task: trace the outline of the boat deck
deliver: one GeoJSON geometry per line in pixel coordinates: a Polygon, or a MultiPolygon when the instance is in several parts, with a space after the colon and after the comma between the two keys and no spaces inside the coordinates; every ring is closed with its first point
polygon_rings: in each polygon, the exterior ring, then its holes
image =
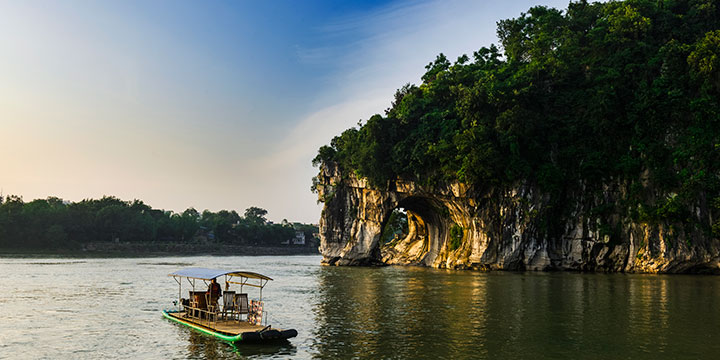
{"type": "Polygon", "coordinates": [[[233,319],[225,319],[219,318],[215,321],[204,319],[200,319],[196,317],[186,317],[186,312],[179,312],[167,313],[171,316],[184,322],[202,326],[211,330],[228,334],[235,335],[245,332],[249,332],[262,330],[265,326],[251,324],[246,321],[240,321],[233,319]]]}

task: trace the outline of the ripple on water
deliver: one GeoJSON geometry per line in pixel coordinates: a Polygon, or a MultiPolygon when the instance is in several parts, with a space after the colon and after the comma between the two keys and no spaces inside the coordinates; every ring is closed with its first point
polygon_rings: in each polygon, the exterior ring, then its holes
{"type": "Polygon", "coordinates": [[[78,311],[69,309],[49,309],[43,311],[48,314],[61,313],[78,313],[78,311]]]}
{"type": "Polygon", "coordinates": [[[194,263],[184,262],[138,262],[137,265],[141,265],[162,266],[171,266],[184,267],[188,267],[194,265],[194,263]]]}
{"type": "MultiPolygon", "coordinates": [[[[320,257],[202,257],[134,259],[93,259],[85,262],[38,259],[1,265],[5,279],[29,279],[28,268],[36,277],[30,281],[0,281],[0,305],[0,358],[13,358],[4,354],[22,353],[25,358],[146,358],[150,359],[181,358],[235,359],[239,357],[318,359],[345,358],[573,358],[582,353],[587,358],[652,358],[656,360],[680,358],[713,358],[720,350],[720,309],[715,300],[720,298],[720,277],[647,277],[623,275],[551,274],[505,274],[439,271],[415,268],[348,268],[319,266],[320,257]],[[277,278],[263,292],[272,326],[297,328],[299,336],[282,346],[232,346],[163,318],[159,310],[171,307],[178,294],[177,284],[166,276],[170,271],[197,263],[209,267],[241,267],[277,278]],[[44,338],[43,347],[33,339],[44,338]]],[[[183,296],[190,288],[183,282],[183,296]]]]}
{"type": "Polygon", "coordinates": [[[20,263],[18,264],[29,265],[71,265],[84,264],[88,262],[86,261],[56,261],[58,262],[52,261],[54,262],[32,262],[20,263]]]}

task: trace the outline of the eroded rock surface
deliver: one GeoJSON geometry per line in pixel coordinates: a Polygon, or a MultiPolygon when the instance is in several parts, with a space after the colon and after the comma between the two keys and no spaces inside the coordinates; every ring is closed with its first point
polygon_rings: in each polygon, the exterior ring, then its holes
{"type": "MultiPolygon", "coordinates": [[[[600,219],[591,213],[598,200],[580,194],[568,197],[566,216],[548,221],[549,197],[522,183],[510,189],[489,188],[479,192],[459,183],[430,189],[407,181],[396,181],[383,190],[371,189],[365,180],[350,176],[342,176],[335,167],[324,165],[318,177],[318,194],[325,204],[320,222],[321,251],[325,265],[367,265],[400,264],[420,265],[438,268],[504,270],[562,270],[628,272],[717,272],[720,267],[720,241],[696,229],[680,231],[674,226],[636,223],[620,216],[600,219]],[[390,213],[397,207],[405,208],[408,214],[409,232],[405,238],[386,244],[379,243],[383,227],[390,213]],[[452,241],[450,233],[452,227],[461,228],[461,237],[452,241]],[[614,229],[614,236],[603,233],[608,227],[614,229]],[[548,231],[548,222],[556,231],[548,231]]],[[[600,196],[605,203],[623,193],[622,185],[606,187],[600,196]]],[[[698,210],[696,216],[708,216],[698,210]]]]}

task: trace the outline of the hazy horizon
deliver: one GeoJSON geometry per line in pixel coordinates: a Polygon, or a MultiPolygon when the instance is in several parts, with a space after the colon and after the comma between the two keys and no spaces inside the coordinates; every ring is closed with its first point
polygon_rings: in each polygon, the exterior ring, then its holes
{"type": "Polygon", "coordinates": [[[295,2],[186,2],[0,1],[0,121],[4,134],[0,147],[0,187],[4,195],[20,195],[27,201],[54,195],[70,202],[107,195],[127,200],[138,199],[155,208],[181,212],[186,209],[235,210],[242,214],[250,205],[268,209],[268,219],[318,223],[321,208],[310,189],[311,179],[318,171],[310,164],[318,148],[346,129],[389,107],[394,91],[407,83],[419,83],[425,65],[442,52],[451,60],[497,42],[496,21],[518,16],[536,4],[565,9],[569,1],[521,1],[500,3],[465,1],[366,1],[349,4],[323,1],[295,2]]]}

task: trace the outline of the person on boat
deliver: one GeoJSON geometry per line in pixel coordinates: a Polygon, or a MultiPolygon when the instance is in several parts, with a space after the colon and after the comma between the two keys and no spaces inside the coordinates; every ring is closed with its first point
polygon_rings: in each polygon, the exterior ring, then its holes
{"type": "Polygon", "coordinates": [[[208,292],[210,295],[211,304],[215,304],[217,303],[219,298],[222,294],[221,286],[217,282],[215,278],[212,278],[208,288],[208,292]]]}

